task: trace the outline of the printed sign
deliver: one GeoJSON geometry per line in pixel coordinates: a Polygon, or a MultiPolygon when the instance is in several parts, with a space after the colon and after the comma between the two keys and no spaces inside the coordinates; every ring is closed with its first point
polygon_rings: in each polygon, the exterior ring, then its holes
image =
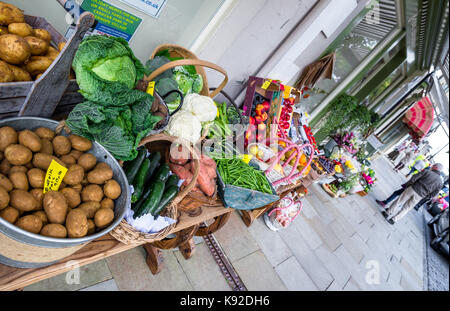
{"type": "Polygon", "coordinates": [[[44,194],[49,191],[58,191],[60,185],[68,169],[60,164],[54,160],[52,160],[50,165],[46,173],[43,192],[44,194]]]}
{"type": "Polygon", "coordinates": [[[129,5],[142,12],[155,18],[158,18],[164,6],[167,1],[165,0],[118,0],[129,5]]]}
{"type": "Polygon", "coordinates": [[[121,9],[107,3],[107,2],[100,0],[84,0],[81,6],[81,13],[88,11],[93,14],[98,22],[92,34],[101,34],[123,38],[128,41],[130,40],[142,21],[142,19],[121,9]]]}
{"type": "Polygon", "coordinates": [[[154,93],[155,84],[155,81],[151,81],[148,85],[147,89],[147,93],[151,95],[152,97],[154,93]]]}

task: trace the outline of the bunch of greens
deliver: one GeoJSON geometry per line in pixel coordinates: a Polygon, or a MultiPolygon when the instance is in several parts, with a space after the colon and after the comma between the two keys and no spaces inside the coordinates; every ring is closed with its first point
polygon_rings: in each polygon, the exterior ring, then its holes
{"type": "MultiPolygon", "coordinates": [[[[201,75],[196,72],[195,66],[189,65],[184,66],[178,66],[172,69],[167,70],[155,78],[155,88],[162,96],[173,90],[179,90],[185,96],[189,94],[195,93],[199,94],[203,88],[203,79],[201,75]]],[[[145,74],[149,75],[157,69],[169,62],[182,59],[177,57],[171,57],[168,50],[163,50],[157,54],[154,58],[147,61],[145,68],[145,74]]],[[[181,98],[178,94],[174,93],[165,99],[170,112],[172,112],[179,106],[181,98]]]]}
{"type": "Polygon", "coordinates": [[[161,117],[151,115],[151,108],[153,101],[153,97],[146,93],[133,89],[144,74],[144,66],[136,59],[127,42],[120,38],[95,35],[86,38],[81,42],[74,58],[72,66],[75,71],[80,92],[87,101],[77,105],[69,115],[66,123],[72,132],[83,137],[96,141],[102,145],[117,159],[126,161],[134,159],[137,154],[136,148],[142,138],[146,136],[154,127],[160,121],[161,117]]]}
{"type": "Polygon", "coordinates": [[[221,104],[215,103],[218,109],[218,115],[211,126],[210,125],[209,132],[207,138],[212,139],[212,138],[216,138],[219,140],[225,139],[228,136],[232,134],[232,132],[229,126],[228,125],[229,123],[227,111],[227,105],[225,102],[221,104]]]}

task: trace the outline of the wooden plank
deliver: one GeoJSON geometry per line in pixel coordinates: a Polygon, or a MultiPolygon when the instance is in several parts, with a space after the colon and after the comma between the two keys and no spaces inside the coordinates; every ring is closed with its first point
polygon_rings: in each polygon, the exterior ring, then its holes
{"type": "MultiPolygon", "coordinates": [[[[34,283],[69,271],[77,267],[89,264],[108,257],[128,250],[143,244],[126,245],[118,241],[108,234],[93,241],[72,255],[64,259],[53,265],[47,267],[30,269],[23,269],[11,267],[0,264],[0,291],[5,291],[19,289],[34,283]]],[[[202,214],[196,217],[190,217],[183,213],[180,215],[179,224],[169,233],[175,233],[193,226],[197,226],[207,220],[234,211],[231,209],[226,208],[222,207],[204,207],[202,214]]]]}
{"type": "Polygon", "coordinates": [[[92,26],[95,20],[94,15],[88,12],[84,12],[79,19],[76,30],[61,52],[52,64],[38,81],[34,83],[18,116],[34,116],[49,117],[53,114],[65,91],[69,84],[69,76],[71,66],[76,50],[88,29],[92,26]]]}
{"type": "Polygon", "coordinates": [[[10,82],[6,83],[0,83],[0,99],[6,98],[19,97],[26,97],[31,88],[33,82],[10,82]]]}

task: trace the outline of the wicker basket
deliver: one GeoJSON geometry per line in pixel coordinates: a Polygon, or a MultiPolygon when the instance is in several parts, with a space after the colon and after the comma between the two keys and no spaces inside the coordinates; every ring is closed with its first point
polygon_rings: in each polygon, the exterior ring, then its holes
{"type": "Polygon", "coordinates": [[[197,56],[190,51],[182,47],[177,45],[168,44],[164,44],[157,47],[153,52],[150,58],[152,59],[161,51],[168,50],[172,57],[182,57],[183,59],[170,62],[164,65],[157,69],[148,76],[143,79],[147,84],[155,78],[167,70],[178,66],[193,65],[195,66],[197,73],[201,75],[203,79],[203,86],[202,90],[200,94],[206,96],[213,98],[224,88],[228,81],[228,76],[225,70],[215,64],[202,60],[198,59],[197,56]],[[209,90],[206,73],[204,67],[212,69],[219,72],[224,76],[224,80],[222,82],[215,90],[210,93],[209,90]]]}
{"type": "MultiPolygon", "coordinates": [[[[134,228],[124,219],[117,227],[112,230],[110,234],[119,241],[126,244],[135,244],[150,243],[165,238],[176,225],[176,223],[170,225],[159,232],[150,234],[141,232],[134,228]]],[[[141,141],[139,146],[145,146],[151,152],[160,152],[165,162],[168,162],[168,157],[171,144],[175,142],[180,143],[185,147],[193,154],[197,155],[199,154],[191,144],[178,138],[164,134],[153,135],[148,136],[141,141]]],[[[182,186],[181,190],[178,194],[165,209],[161,215],[177,220],[178,216],[178,210],[177,206],[191,190],[195,187],[199,171],[199,160],[197,156],[193,156],[194,166],[194,173],[191,183],[184,187],[182,186]]]]}

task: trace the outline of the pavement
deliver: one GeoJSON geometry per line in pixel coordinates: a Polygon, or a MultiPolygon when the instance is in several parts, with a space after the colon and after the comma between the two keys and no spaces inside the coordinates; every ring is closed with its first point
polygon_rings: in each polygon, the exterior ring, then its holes
{"type": "MultiPolygon", "coordinates": [[[[381,214],[380,208],[374,199],[384,199],[405,182],[404,176],[393,172],[391,163],[382,156],[372,164],[378,180],[369,196],[352,195],[345,198],[334,199],[324,192],[318,184],[312,185],[303,201],[304,206],[301,214],[288,228],[275,232],[269,230],[261,217],[249,228],[244,225],[237,211],[233,212],[227,224],[214,235],[231,264],[248,290],[350,291],[370,290],[381,291],[419,291],[443,287],[444,282],[448,285],[448,260],[446,264],[447,272],[441,272],[444,262],[426,255],[432,254],[426,246],[427,232],[423,214],[414,210],[394,225],[389,224],[381,214]]],[[[203,240],[196,238],[196,254],[186,261],[178,250],[163,250],[164,267],[158,275],[152,275],[145,263],[145,251],[139,247],[80,268],[76,281],[64,274],[27,286],[25,290],[205,290],[231,291],[229,286],[203,240]]]]}

